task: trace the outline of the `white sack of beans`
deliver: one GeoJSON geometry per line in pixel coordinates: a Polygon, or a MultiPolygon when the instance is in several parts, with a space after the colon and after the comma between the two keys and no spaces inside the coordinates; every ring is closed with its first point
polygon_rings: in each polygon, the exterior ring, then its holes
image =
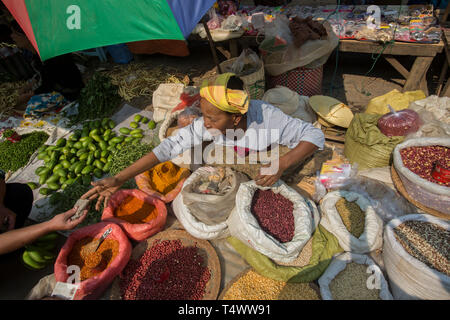
{"type": "Polygon", "coordinates": [[[428,266],[409,254],[397,240],[394,234],[394,229],[406,221],[417,221],[426,222],[438,225],[446,230],[450,230],[450,221],[441,219],[427,214],[411,214],[392,220],[385,226],[383,251],[382,255],[389,282],[394,298],[400,300],[414,300],[418,299],[435,300],[450,300],[450,277],[428,266]]]}
{"type": "Polygon", "coordinates": [[[393,152],[393,164],[401,179],[404,185],[406,190],[411,197],[429,207],[450,215],[450,188],[427,180],[421,177],[410,170],[404,165],[400,152],[403,149],[410,147],[418,147],[437,146],[450,147],[450,138],[429,137],[427,138],[423,138],[409,139],[398,145],[396,147],[393,152]]]}
{"type": "MultiPolygon", "coordinates": [[[[381,270],[369,256],[346,252],[345,252],[333,258],[332,261],[326,270],[319,279],[318,281],[320,288],[320,292],[323,300],[336,300],[330,289],[330,285],[335,278],[339,275],[339,273],[345,269],[349,263],[354,263],[367,266],[367,281],[360,287],[356,287],[342,288],[342,290],[347,290],[346,295],[350,295],[355,294],[355,300],[358,299],[358,292],[361,290],[379,290],[379,298],[382,300],[393,300],[393,297],[389,290],[388,284],[381,270]]],[[[342,286],[346,285],[344,282],[342,286]]]]}
{"type": "Polygon", "coordinates": [[[184,204],[183,199],[182,192],[180,192],[172,203],[172,207],[175,215],[183,226],[187,232],[196,238],[205,240],[209,240],[225,238],[230,236],[227,223],[225,222],[213,225],[208,225],[200,221],[194,216],[193,216],[188,207],[184,204]]]}
{"type": "Polygon", "coordinates": [[[324,227],[338,239],[340,245],[346,252],[363,253],[367,253],[378,249],[382,247],[383,220],[377,214],[367,198],[362,195],[357,193],[340,190],[328,193],[322,200],[320,207],[322,218],[320,223],[324,227]],[[365,220],[364,231],[358,239],[348,231],[341,218],[339,213],[336,208],[336,203],[340,198],[344,198],[350,202],[356,201],[356,203],[365,213],[365,220]]]}
{"type": "Polygon", "coordinates": [[[259,187],[253,179],[252,181],[241,184],[236,196],[236,204],[227,221],[228,227],[231,235],[249,246],[259,252],[274,260],[286,263],[294,261],[298,256],[301,251],[312,235],[315,224],[314,217],[319,215],[313,211],[318,209],[313,202],[304,198],[293,189],[280,180],[273,187],[259,187]],[[280,194],[284,197],[292,202],[293,206],[294,228],[292,241],[282,243],[264,231],[251,211],[252,201],[254,194],[258,189],[263,190],[271,190],[276,194],[280,194]]]}

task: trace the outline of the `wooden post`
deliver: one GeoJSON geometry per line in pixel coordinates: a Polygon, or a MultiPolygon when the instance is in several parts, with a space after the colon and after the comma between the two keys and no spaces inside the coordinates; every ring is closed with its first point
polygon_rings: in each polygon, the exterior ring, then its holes
{"type": "Polygon", "coordinates": [[[421,89],[424,90],[425,95],[428,96],[428,90],[426,86],[427,85],[426,80],[426,74],[433,59],[433,57],[420,57],[420,56],[416,58],[407,80],[403,89],[403,92],[408,91],[417,90],[421,89]]]}
{"type": "Polygon", "coordinates": [[[203,25],[207,34],[208,39],[210,47],[213,57],[215,63],[217,67],[219,74],[223,73],[222,72],[217,55],[216,49],[214,43],[214,42],[210,33],[209,27],[205,21],[202,21],[203,25]]]}

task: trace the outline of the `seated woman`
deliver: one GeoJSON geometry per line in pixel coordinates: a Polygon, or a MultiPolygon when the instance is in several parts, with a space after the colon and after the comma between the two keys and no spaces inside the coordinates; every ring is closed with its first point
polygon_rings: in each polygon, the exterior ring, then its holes
{"type": "Polygon", "coordinates": [[[116,175],[93,183],[95,187],[81,197],[92,199],[98,198],[97,208],[102,200],[106,202],[113,193],[126,181],[162,162],[172,159],[193,147],[201,146],[204,141],[211,141],[217,145],[233,147],[237,151],[264,151],[274,144],[287,146],[291,150],[279,158],[271,159],[271,170],[261,170],[259,176],[255,179],[257,184],[263,186],[270,186],[277,182],[286,170],[301,163],[319,149],[323,149],[324,141],[324,135],[321,130],[304,121],[290,117],[277,108],[260,100],[250,100],[248,94],[244,91],[242,81],[231,73],[220,74],[214,81],[204,81],[201,88],[200,94],[202,98],[200,104],[203,116],[194,120],[189,126],[180,129],[177,134],[166,139],[150,153],[116,175]]]}

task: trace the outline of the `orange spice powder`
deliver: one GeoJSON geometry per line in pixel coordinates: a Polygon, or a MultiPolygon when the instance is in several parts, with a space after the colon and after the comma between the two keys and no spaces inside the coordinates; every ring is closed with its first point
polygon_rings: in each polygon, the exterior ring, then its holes
{"type": "Polygon", "coordinates": [[[120,205],[115,211],[115,216],[130,223],[135,224],[145,223],[151,221],[157,217],[157,210],[155,206],[147,203],[144,201],[132,196],[128,196],[120,205]]]}
{"type": "Polygon", "coordinates": [[[119,252],[119,243],[117,240],[109,239],[105,239],[98,248],[95,255],[90,254],[82,248],[97,239],[90,237],[85,237],[75,243],[67,259],[67,266],[76,265],[81,269],[80,280],[82,281],[86,280],[99,274],[108,268],[108,267],[115,258],[119,252]],[[102,257],[94,263],[90,263],[88,259],[97,258],[98,256],[102,257]],[[90,267],[90,265],[95,265],[95,267],[90,267]]]}
{"type": "Polygon", "coordinates": [[[181,168],[170,161],[169,161],[158,164],[150,170],[144,174],[149,177],[149,183],[152,189],[164,195],[166,195],[170,192],[175,189],[179,181],[185,178],[189,175],[189,171],[187,169],[181,168]]]}

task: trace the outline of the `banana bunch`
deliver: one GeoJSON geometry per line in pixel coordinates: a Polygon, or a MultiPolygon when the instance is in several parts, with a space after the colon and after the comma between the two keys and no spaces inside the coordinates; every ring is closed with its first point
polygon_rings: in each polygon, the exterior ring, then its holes
{"type": "Polygon", "coordinates": [[[51,264],[56,257],[55,249],[56,247],[56,242],[58,238],[58,234],[53,232],[39,238],[34,242],[30,244],[25,246],[25,250],[22,256],[23,264],[28,268],[32,270],[39,270],[44,268],[48,265],[51,264]]]}

